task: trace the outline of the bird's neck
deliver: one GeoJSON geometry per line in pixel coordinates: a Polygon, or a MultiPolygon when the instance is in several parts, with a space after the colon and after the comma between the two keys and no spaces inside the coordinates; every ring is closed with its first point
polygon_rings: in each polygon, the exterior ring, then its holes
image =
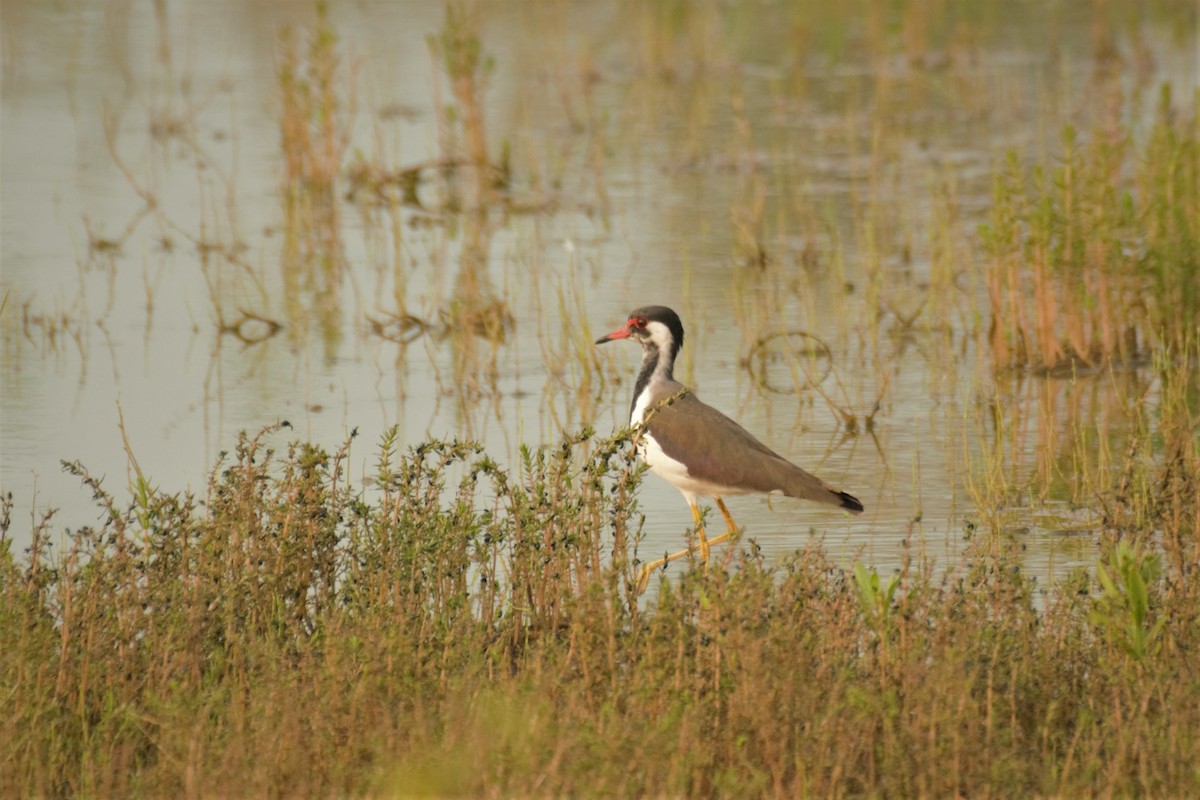
{"type": "MultiPolygon", "coordinates": [[[[677,349],[674,345],[667,349],[662,349],[652,342],[644,342],[643,347],[643,359],[635,385],[631,407],[631,418],[636,416],[640,401],[645,393],[651,391],[653,386],[660,382],[673,380],[673,367],[677,349]]],[[[646,403],[641,403],[643,409],[646,403]]]]}

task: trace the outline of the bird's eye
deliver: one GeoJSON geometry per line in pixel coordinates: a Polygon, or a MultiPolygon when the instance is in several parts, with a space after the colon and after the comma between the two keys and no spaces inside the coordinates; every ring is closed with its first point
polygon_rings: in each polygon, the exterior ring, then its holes
{"type": "Polygon", "coordinates": [[[645,329],[647,323],[647,319],[638,317],[633,322],[634,326],[638,329],[645,329]]]}

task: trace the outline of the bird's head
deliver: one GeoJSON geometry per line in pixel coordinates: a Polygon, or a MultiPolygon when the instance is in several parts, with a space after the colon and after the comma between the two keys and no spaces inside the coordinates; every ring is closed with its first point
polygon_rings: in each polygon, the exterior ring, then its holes
{"type": "Polygon", "coordinates": [[[629,315],[626,324],[595,341],[597,345],[620,339],[632,339],[642,344],[644,349],[650,348],[671,354],[672,359],[682,346],[684,338],[684,332],[679,316],[671,309],[664,306],[646,306],[634,310],[629,315]]]}

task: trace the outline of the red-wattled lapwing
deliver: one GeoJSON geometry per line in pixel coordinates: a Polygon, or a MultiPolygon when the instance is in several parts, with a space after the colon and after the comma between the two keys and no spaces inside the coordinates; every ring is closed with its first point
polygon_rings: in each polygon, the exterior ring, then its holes
{"type": "MultiPolygon", "coordinates": [[[[775,453],[729,417],[705,404],[673,378],[673,366],[685,338],[679,315],[665,306],[645,306],[631,312],[625,325],[597,340],[596,345],[619,339],[631,339],[641,344],[644,355],[635,385],[631,409],[631,425],[639,429],[638,452],[651,470],[681,491],[691,510],[697,529],[702,559],[707,565],[710,547],[725,541],[738,530],[722,498],[730,495],[779,492],[788,496],[835,505],[854,513],[861,513],[864,507],[854,496],[836,489],[775,453]],[[696,500],[700,497],[713,497],[729,528],[724,534],[711,540],[707,539],[696,500]]],[[[644,589],[654,569],[689,553],[687,549],[644,566],[639,581],[639,592],[644,589]]]]}

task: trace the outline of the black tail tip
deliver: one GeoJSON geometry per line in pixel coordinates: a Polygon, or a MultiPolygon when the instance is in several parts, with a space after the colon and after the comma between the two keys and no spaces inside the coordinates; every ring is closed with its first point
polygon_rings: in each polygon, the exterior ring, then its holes
{"type": "Polygon", "coordinates": [[[841,507],[855,514],[864,512],[864,507],[858,499],[845,492],[836,492],[841,501],[841,507]]]}

